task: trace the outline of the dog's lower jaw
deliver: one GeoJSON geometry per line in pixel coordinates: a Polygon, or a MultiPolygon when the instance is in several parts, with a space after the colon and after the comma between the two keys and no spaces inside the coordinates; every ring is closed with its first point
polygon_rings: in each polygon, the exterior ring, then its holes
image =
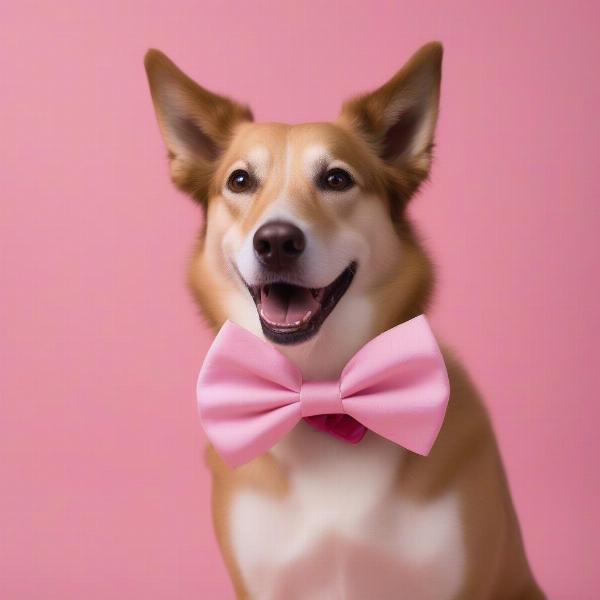
{"type": "Polygon", "coordinates": [[[336,379],[349,359],[367,342],[373,337],[374,308],[367,297],[355,296],[347,294],[340,301],[335,309],[324,322],[316,335],[302,344],[277,346],[279,351],[296,364],[305,380],[319,380],[336,379]]]}
{"type": "Polygon", "coordinates": [[[279,345],[292,345],[307,342],[317,334],[328,317],[347,292],[353,281],[357,270],[357,261],[352,261],[333,282],[326,286],[318,288],[314,288],[285,284],[272,284],[261,286],[248,286],[249,290],[257,308],[261,322],[263,333],[268,340],[279,345]],[[290,320],[290,308],[296,306],[292,310],[293,318],[299,318],[296,322],[279,324],[268,322],[265,308],[268,303],[276,307],[276,312],[280,313],[279,319],[290,320]]]}

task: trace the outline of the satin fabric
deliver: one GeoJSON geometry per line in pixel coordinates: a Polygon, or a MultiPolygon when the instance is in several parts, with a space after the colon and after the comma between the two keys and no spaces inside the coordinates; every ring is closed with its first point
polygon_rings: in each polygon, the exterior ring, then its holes
{"type": "Polygon", "coordinates": [[[344,368],[339,379],[334,381],[304,381],[298,368],[274,347],[229,320],[223,325],[208,352],[199,375],[197,386],[198,406],[203,427],[209,440],[227,464],[234,468],[268,451],[303,418],[313,419],[313,427],[327,430],[322,415],[348,415],[373,432],[421,455],[428,455],[442,425],[449,396],[449,383],[443,357],[425,316],[420,315],[385,332],[370,341],[351,358],[344,368]]]}

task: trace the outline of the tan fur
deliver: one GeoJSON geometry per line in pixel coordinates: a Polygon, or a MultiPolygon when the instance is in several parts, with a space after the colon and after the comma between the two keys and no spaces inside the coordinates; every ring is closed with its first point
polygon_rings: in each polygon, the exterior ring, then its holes
{"type": "MultiPolygon", "coordinates": [[[[377,311],[369,332],[370,338],[425,311],[433,288],[432,267],[405,212],[405,205],[429,173],[441,73],[442,46],[434,43],[423,47],[392,80],[374,92],[360,96],[345,104],[338,122],[299,125],[253,124],[248,109],[199,87],[156,50],[148,53],[146,64],[159,122],[168,147],[174,183],[203,203],[207,221],[190,263],[189,284],[209,323],[216,329],[229,317],[227,299],[247,293],[217,244],[232,227],[242,236],[248,235],[282,194],[285,169],[291,169],[291,183],[285,192],[292,208],[324,238],[351,222],[354,204],[344,209],[327,205],[305,176],[300,159],[305,149],[317,144],[357,172],[363,197],[382,203],[393,223],[401,260],[382,265],[369,265],[373,272],[365,285],[364,296],[377,311]],[[229,202],[222,192],[231,167],[259,144],[267,149],[271,161],[267,179],[246,205],[229,202]],[[178,109],[199,128],[190,147],[173,132],[173,120],[178,109]],[[293,165],[285,164],[286,151],[292,149],[293,165]],[[165,99],[167,93],[180,99],[168,103],[165,99]],[[410,127],[421,128],[421,145],[418,136],[410,127]]],[[[409,454],[398,476],[396,493],[424,503],[452,488],[459,490],[468,566],[462,590],[454,600],[535,600],[544,598],[530,572],[493,432],[482,403],[468,376],[450,352],[444,351],[452,388],[446,421],[429,457],[409,454]]],[[[251,489],[283,503],[290,484],[284,466],[270,453],[236,470],[229,469],[211,448],[206,457],[214,478],[213,507],[215,530],[239,599],[251,600],[232,548],[229,517],[231,501],[244,490],[251,489]]],[[[356,348],[339,348],[339,368],[356,348]]]]}

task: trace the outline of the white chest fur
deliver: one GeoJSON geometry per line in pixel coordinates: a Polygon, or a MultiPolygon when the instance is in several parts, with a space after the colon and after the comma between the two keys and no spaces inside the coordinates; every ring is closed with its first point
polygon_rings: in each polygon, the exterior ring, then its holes
{"type": "Polygon", "coordinates": [[[253,600],[450,600],[456,596],[462,584],[465,569],[465,554],[458,496],[450,493],[427,504],[417,504],[403,497],[397,483],[404,455],[402,449],[370,433],[358,446],[351,446],[314,431],[302,423],[273,450],[287,470],[290,482],[289,493],[284,500],[276,500],[251,491],[244,491],[236,497],[232,506],[231,525],[233,550],[244,580],[253,600]]]}

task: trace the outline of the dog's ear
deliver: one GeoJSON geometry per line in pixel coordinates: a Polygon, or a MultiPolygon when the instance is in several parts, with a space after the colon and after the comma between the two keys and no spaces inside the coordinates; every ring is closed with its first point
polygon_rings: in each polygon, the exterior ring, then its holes
{"type": "Polygon", "coordinates": [[[434,132],[438,114],[443,50],[441,43],[432,42],[419,49],[393,78],[376,90],[351,99],[343,105],[338,122],[357,131],[389,166],[402,170],[414,190],[427,175],[430,166],[434,132]]]}
{"type": "Polygon", "coordinates": [[[158,50],[152,49],[147,52],[144,62],[160,129],[168,150],[170,165],[171,177],[176,186],[200,200],[204,201],[214,162],[226,147],[235,127],[241,123],[253,119],[251,111],[246,107],[227,98],[213,93],[201,87],[179,69],[168,57],[158,50]]]}

